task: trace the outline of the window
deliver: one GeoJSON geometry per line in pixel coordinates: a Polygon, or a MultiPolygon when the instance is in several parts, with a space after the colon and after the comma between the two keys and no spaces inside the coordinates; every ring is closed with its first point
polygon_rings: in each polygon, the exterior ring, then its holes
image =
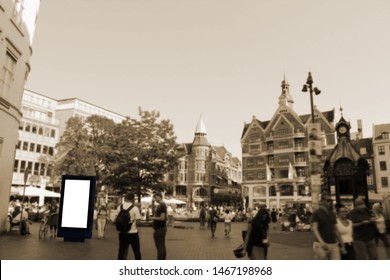
{"type": "Polygon", "coordinates": [[[30,173],[31,175],[33,164],[32,162],[28,162],[27,166],[29,174],[30,173]]]}
{"type": "Polygon", "coordinates": [[[276,196],[276,190],[275,186],[271,186],[269,190],[269,195],[272,196],[276,196]]]}
{"type": "Polygon", "coordinates": [[[52,156],[54,153],[54,148],[53,147],[49,147],[48,153],[50,153],[48,154],[52,156]]]}
{"type": "Polygon", "coordinates": [[[268,143],[267,146],[267,150],[269,151],[273,151],[274,147],[273,143],[268,143]]]}
{"type": "Polygon", "coordinates": [[[301,140],[296,140],[295,145],[295,147],[299,148],[303,148],[303,140],[299,139],[301,140]]]}
{"type": "Polygon", "coordinates": [[[279,170],[279,178],[288,178],[288,170],[279,170]]]}
{"type": "Polygon", "coordinates": [[[10,89],[14,78],[14,74],[16,66],[17,61],[15,57],[11,52],[7,50],[5,60],[0,77],[0,96],[4,96],[6,98],[10,97],[9,96],[10,89]]]}
{"type": "Polygon", "coordinates": [[[39,126],[38,130],[38,134],[41,135],[43,135],[43,127],[39,126]]]}
{"type": "Polygon", "coordinates": [[[24,148],[21,148],[25,151],[29,150],[28,149],[28,142],[23,142],[23,146],[22,147],[24,148]]]}
{"type": "Polygon", "coordinates": [[[252,159],[248,159],[247,163],[247,167],[251,167],[254,166],[254,160],[252,159]]]}
{"type": "Polygon", "coordinates": [[[388,177],[381,177],[382,188],[388,188],[389,187],[388,182],[388,177]]]}
{"type": "Polygon", "coordinates": [[[383,132],[382,135],[382,139],[389,139],[389,133],[387,132],[383,132]]]}
{"type": "Polygon", "coordinates": [[[56,133],[55,129],[51,129],[51,137],[54,138],[55,138],[56,133]]]}
{"type": "Polygon", "coordinates": [[[279,149],[288,149],[289,147],[289,142],[287,141],[282,141],[284,142],[280,142],[278,146],[279,149]]]}
{"type": "Polygon", "coordinates": [[[298,185],[298,195],[305,196],[306,194],[305,186],[304,185],[300,185],[299,187],[298,185]]]}
{"type": "Polygon", "coordinates": [[[41,153],[41,144],[37,144],[36,151],[37,153],[41,153]]]}
{"type": "Polygon", "coordinates": [[[379,155],[385,155],[385,147],[383,146],[378,146],[378,151],[379,155]]]}
{"type": "Polygon", "coordinates": [[[274,157],[272,156],[271,155],[268,159],[268,164],[270,165],[274,165],[274,157]]]}
{"type": "Polygon", "coordinates": [[[295,157],[295,162],[301,163],[306,161],[305,160],[304,154],[296,154],[295,157]]]}
{"type": "Polygon", "coordinates": [[[23,173],[26,167],[26,161],[22,160],[20,164],[20,172],[23,173]]]}
{"type": "Polygon", "coordinates": [[[258,158],[256,164],[258,166],[263,166],[264,164],[264,160],[262,158],[258,158]]]}
{"type": "Polygon", "coordinates": [[[260,151],[260,145],[251,145],[249,148],[249,152],[252,153],[259,153],[260,151]]]}
{"type": "Polygon", "coordinates": [[[260,133],[252,133],[250,136],[250,142],[253,142],[260,139],[260,133]]]}
{"type": "Polygon", "coordinates": [[[280,195],[283,196],[293,196],[293,186],[288,185],[284,185],[280,187],[280,195]]]}
{"type": "Polygon", "coordinates": [[[188,193],[186,191],[186,186],[176,186],[176,195],[180,195],[184,196],[188,193]]]}
{"type": "Polygon", "coordinates": [[[32,131],[31,132],[35,134],[37,133],[37,125],[34,125],[33,123],[32,127],[32,131]]]}
{"type": "Polygon", "coordinates": [[[265,172],[263,171],[259,171],[257,174],[257,178],[258,180],[262,180],[266,179],[265,172]]]}
{"type": "Polygon", "coordinates": [[[30,143],[30,147],[29,150],[30,152],[34,152],[35,150],[35,143],[30,143]]]}
{"type": "Polygon", "coordinates": [[[20,149],[21,147],[21,141],[19,140],[17,145],[16,148],[16,149],[20,149]]]}
{"type": "Polygon", "coordinates": [[[380,170],[382,171],[386,171],[387,169],[386,161],[380,161],[380,170]]]}
{"type": "Polygon", "coordinates": [[[39,173],[39,164],[37,161],[34,165],[34,170],[33,174],[36,175],[40,174],[39,173]]]}
{"type": "Polygon", "coordinates": [[[279,164],[288,163],[289,163],[289,157],[287,156],[280,156],[278,162],[279,160],[279,164]]]}
{"type": "Polygon", "coordinates": [[[372,159],[367,159],[367,162],[369,166],[369,169],[372,169],[372,159]]]}
{"type": "Polygon", "coordinates": [[[254,176],[254,172],[248,172],[247,175],[247,180],[254,180],[255,179],[254,176]]]}
{"type": "Polygon", "coordinates": [[[20,161],[16,160],[15,159],[14,164],[13,172],[18,172],[19,162],[20,161]]]}
{"type": "Polygon", "coordinates": [[[48,146],[44,145],[43,148],[42,152],[43,154],[47,154],[48,152],[48,146]]]}
{"type": "Polygon", "coordinates": [[[367,175],[367,185],[371,186],[374,185],[373,175],[369,175],[368,177],[367,175]]]}
{"type": "Polygon", "coordinates": [[[31,128],[31,124],[30,123],[26,123],[25,127],[25,131],[28,132],[30,132],[31,128]]]}

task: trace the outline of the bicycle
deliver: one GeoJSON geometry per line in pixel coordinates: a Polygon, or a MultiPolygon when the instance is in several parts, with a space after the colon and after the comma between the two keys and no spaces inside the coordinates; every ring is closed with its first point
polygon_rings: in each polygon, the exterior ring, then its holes
{"type": "Polygon", "coordinates": [[[46,237],[48,233],[49,229],[48,220],[49,215],[45,215],[43,221],[42,221],[39,229],[39,233],[38,235],[40,240],[42,237],[46,237]]]}

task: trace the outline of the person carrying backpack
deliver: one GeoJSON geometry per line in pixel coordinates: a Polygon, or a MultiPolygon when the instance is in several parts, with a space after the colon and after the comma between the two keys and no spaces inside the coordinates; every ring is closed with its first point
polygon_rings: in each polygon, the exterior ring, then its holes
{"type": "Polygon", "coordinates": [[[124,202],[117,208],[118,214],[115,220],[115,224],[117,229],[119,233],[119,243],[118,260],[123,260],[127,259],[129,246],[131,245],[134,254],[135,260],[141,260],[140,245],[138,231],[137,227],[140,223],[141,216],[138,207],[134,205],[134,200],[135,196],[134,193],[128,193],[124,198],[124,202]]]}

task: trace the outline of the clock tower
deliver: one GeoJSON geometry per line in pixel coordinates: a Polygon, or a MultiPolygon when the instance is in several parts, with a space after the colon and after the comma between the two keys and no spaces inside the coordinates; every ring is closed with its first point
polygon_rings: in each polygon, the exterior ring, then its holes
{"type": "Polygon", "coordinates": [[[339,142],[341,138],[345,138],[350,139],[350,131],[351,127],[349,123],[342,117],[341,118],[337,124],[336,125],[336,129],[338,142],[339,142]]]}
{"type": "Polygon", "coordinates": [[[338,142],[333,150],[324,163],[324,175],[328,183],[327,190],[329,192],[336,198],[336,203],[343,203],[347,205],[353,205],[356,198],[361,196],[365,201],[366,205],[368,205],[367,172],[369,168],[367,160],[363,158],[353,145],[351,144],[350,133],[351,126],[342,116],[341,117],[335,128],[336,129],[338,142]]]}

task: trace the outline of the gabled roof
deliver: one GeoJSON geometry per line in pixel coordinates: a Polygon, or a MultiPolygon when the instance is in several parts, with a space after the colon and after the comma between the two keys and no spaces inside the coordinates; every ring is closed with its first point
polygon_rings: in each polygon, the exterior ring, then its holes
{"type": "MultiPolygon", "coordinates": [[[[326,118],[326,120],[330,123],[332,123],[334,121],[335,113],[334,115],[334,110],[329,110],[331,111],[325,111],[320,113],[326,118]]],[[[257,119],[256,118],[257,123],[264,129],[266,129],[270,122],[270,120],[265,121],[261,121],[257,119]]],[[[300,115],[299,117],[304,124],[308,121],[311,116],[311,114],[306,114],[304,115],[300,115]]],[[[243,133],[242,134],[241,139],[242,139],[252,123],[252,122],[244,125],[243,133]]],[[[389,126],[390,128],[390,123],[389,126]]]]}
{"type": "Polygon", "coordinates": [[[352,145],[353,145],[359,152],[361,148],[366,148],[367,153],[368,155],[372,155],[373,153],[373,149],[372,138],[364,138],[356,140],[351,140],[352,145]]]}
{"type": "Polygon", "coordinates": [[[387,133],[386,132],[390,134],[390,124],[381,124],[379,125],[374,125],[373,138],[373,139],[378,140],[383,139],[383,133],[387,133]]]}

